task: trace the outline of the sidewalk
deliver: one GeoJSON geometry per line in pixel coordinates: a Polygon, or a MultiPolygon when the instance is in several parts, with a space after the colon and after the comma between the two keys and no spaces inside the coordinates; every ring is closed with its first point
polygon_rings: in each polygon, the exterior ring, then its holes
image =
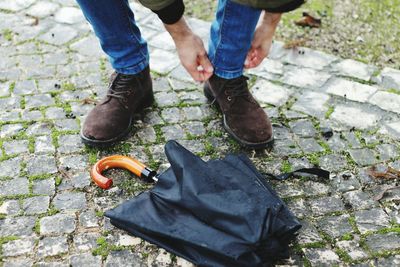
{"type": "MultiPolygon", "coordinates": [[[[251,90],[273,120],[276,140],[273,150],[256,152],[242,149],[226,135],[222,127],[219,114],[207,104],[200,85],[193,83],[179,63],[172,40],[154,14],[134,3],[135,16],[150,47],[156,104],[135,125],[135,130],[127,140],[113,149],[104,151],[85,148],[80,142],[79,131],[85,115],[106,92],[107,79],[112,71],[91,30],[73,0],[58,0],[48,1],[26,0],[10,1],[0,0],[0,144],[1,148],[0,169],[0,226],[1,256],[4,266],[159,266],[193,266],[187,262],[113,227],[103,216],[104,211],[150,187],[122,171],[110,171],[116,185],[110,190],[104,191],[91,184],[88,170],[95,161],[103,156],[118,153],[134,156],[161,172],[168,167],[162,145],[169,139],[176,139],[187,148],[207,159],[221,157],[231,152],[247,153],[261,171],[278,173],[316,164],[333,172],[329,181],[306,177],[271,183],[303,224],[303,229],[293,247],[291,259],[280,264],[291,266],[305,265],[319,266],[323,265],[392,266],[400,265],[400,188],[389,190],[378,202],[373,199],[386,188],[395,185],[400,180],[374,179],[368,174],[370,166],[377,165],[377,171],[383,171],[389,166],[400,170],[400,71],[388,68],[383,69],[305,48],[284,49],[282,43],[276,41],[268,59],[258,69],[251,71],[251,90]],[[331,128],[334,136],[325,139],[331,128]]],[[[198,34],[207,42],[209,23],[195,19],[188,20],[198,34]]]]}

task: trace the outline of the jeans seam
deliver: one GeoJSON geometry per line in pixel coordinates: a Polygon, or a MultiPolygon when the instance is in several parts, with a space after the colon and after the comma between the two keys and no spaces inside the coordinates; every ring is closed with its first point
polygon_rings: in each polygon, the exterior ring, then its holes
{"type": "Polygon", "coordinates": [[[223,32],[224,24],[226,23],[225,18],[228,11],[227,7],[229,2],[230,1],[226,0],[226,4],[225,4],[222,16],[222,24],[220,26],[219,35],[219,39],[217,44],[215,48],[214,58],[213,58],[212,63],[214,66],[214,64],[216,60],[218,48],[223,44],[223,32]]]}
{"type": "MultiPolygon", "coordinates": [[[[147,60],[147,56],[143,53],[141,48],[140,45],[140,40],[135,36],[131,23],[130,23],[128,11],[125,9],[123,9],[125,14],[125,18],[127,23],[128,30],[129,28],[131,38],[135,39],[138,45],[139,43],[139,49],[140,53],[143,57],[146,61],[147,60]]],[[[132,10],[129,5],[129,2],[126,0],[122,2],[124,2],[128,5],[128,9],[130,9],[134,17],[134,14],[132,10]]],[[[136,23],[136,27],[139,27],[137,25],[136,23]]],[[[140,29],[138,28],[139,30],[140,33],[140,29]]]]}

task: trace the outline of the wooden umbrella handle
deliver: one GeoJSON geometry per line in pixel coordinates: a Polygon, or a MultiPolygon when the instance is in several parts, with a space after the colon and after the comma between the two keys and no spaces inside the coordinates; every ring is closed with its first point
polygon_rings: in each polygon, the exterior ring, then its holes
{"type": "Polygon", "coordinates": [[[146,180],[147,181],[151,181],[157,179],[154,177],[158,174],[156,172],[151,170],[142,163],[135,159],[130,157],[119,155],[114,155],[112,156],[106,157],[98,161],[93,167],[91,171],[91,176],[93,180],[97,185],[103,189],[108,189],[113,185],[113,180],[102,175],[103,171],[113,168],[120,168],[128,170],[133,173],[137,176],[146,180]]]}

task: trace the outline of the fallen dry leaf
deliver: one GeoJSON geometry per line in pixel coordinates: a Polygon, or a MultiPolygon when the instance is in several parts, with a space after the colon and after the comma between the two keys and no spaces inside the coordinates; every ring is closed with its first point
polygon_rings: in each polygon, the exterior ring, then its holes
{"type": "Polygon", "coordinates": [[[296,48],[300,46],[304,46],[307,40],[305,39],[294,39],[296,40],[292,40],[285,43],[284,46],[285,49],[292,49],[296,48]]]}
{"type": "Polygon", "coordinates": [[[303,12],[303,17],[299,20],[294,23],[297,25],[303,27],[308,27],[319,28],[321,25],[321,19],[318,19],[312,16],[308,13],[307,12],[303,12]]]}
{"type": "Polygon", "coordinates": [[[97,101],[89,98],[86,98],[82,99],[82,104],[97,104],[97,101]]]}
{"type": "Polygon", "coordinates": [[[384,187],[384,189],[378,194],[373,198],[376,202],[377,201],[381,200],[384,196],[386,192],[394,189],[400,188],[400,186],[386,186],[388,187],[384,187]]]}
{"type": "Polygon", "coordinates": [[[397,170],[391,167],[388,167],[384,172],[380,172],[376,171],[376,167],[374,166],[368,170],[368,174],[374,178],[377,179],[383,179],[387,180],[394,179],[399,179],[400,177],[400,171],[397,170]]]}

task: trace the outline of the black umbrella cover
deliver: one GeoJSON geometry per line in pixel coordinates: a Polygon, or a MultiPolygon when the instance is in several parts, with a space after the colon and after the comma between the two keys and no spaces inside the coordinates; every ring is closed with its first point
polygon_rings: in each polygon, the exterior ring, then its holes
{"type": "Polygon", "coordinates": [[[165,152],[171,165],[167,170],[158,177],[158,181],[152,190],[142,193],[136,197],[105,213],[110,219],[112,224],[152,243],[164,248],[168,251],[186,259],[199,266],[247,266],[251,267],[268,265],[279,259],[288,258],[288,245],[295,236],[301,225],[251,162],[246,155],[229,155],[221,160],[211,160],[206,162],[183,147],[175,141],[169,141],[165,147],[165,152]]]}

